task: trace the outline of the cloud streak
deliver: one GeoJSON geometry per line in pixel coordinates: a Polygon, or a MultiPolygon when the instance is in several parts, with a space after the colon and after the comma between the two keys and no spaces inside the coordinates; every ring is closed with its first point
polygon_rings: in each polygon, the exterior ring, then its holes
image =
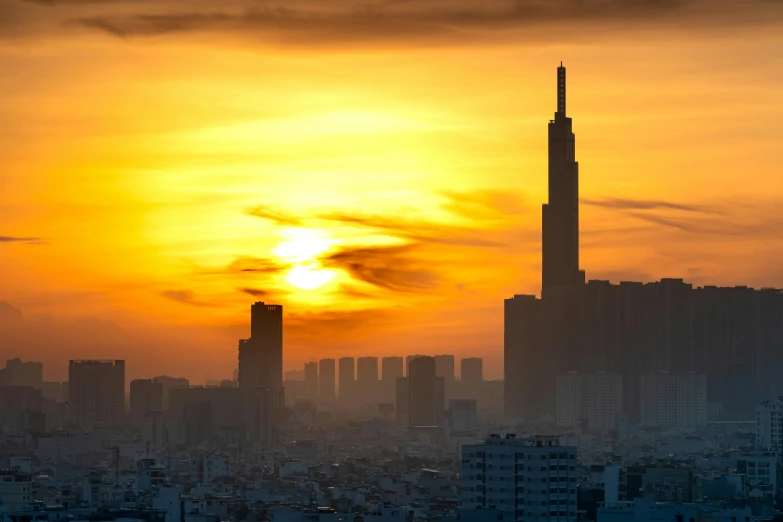
{"type": "Polygon", "coordinates": [[[37,245],[46,244],[48,243],[43,238],[35,237],[24,237],[6,236],[0,235],[0,244],[10,244],[17,243],[37,245]]]}
{"type": "MultiPolygon", "coordinates": [[[[198,4],[189,11],[164,3],[166,8],[128,14],[99,14],[77,17],[74,21],[82,26],[122,38],[201,32],[241,33],[254,40],[301,45],[335,42],[349,43],[390,41],[441,42],[457,43],[507,37],[524,28],[526,36],[545,35],[553,39],[548,27],[554,24],[591,24],[612,25],[618,30],[630,30],[629,24],[637,27],[657,27],[668,24],[674,27],[687,21],[690,29],[719,26],[723,24],[750,25],[779,21],[783,12],[781,3],[762,0],[735,2],[727,0],[523,0],[440,0],[355,2],[351,0],[290,1],[284,4],[241,2],[230,4],[233,8],[210,9],[198,4]]],[[[556,38],[567,38],[576,32],[560,32],[556,38]]]]}
{"type": "Polygon", "coordinates": [[[714,208],[700,205],[684,204],[660,200],[626,199],[628,198],[608,198],[597,200],[582,198],[580,202],[586,205],[601,207],[620,210],[672,210],[713,214],[722,214],[722,212],[714,208]]]}
{"type": "Polygon", "coordinates": [[[204,307],[208,307],[217,306],[214,304],[197,300],[195,294],[189,290],[167,290],[159,293],[160,296],[173,301],[193,306],[204,307]]]}

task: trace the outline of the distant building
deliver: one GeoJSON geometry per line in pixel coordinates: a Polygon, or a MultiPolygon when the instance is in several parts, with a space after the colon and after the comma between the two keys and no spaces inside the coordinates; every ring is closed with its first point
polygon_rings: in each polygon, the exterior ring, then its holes
{"type": "Polygon", "coordinates": [[[448,411],[449,423],[449,427],[451,431],[467,431],[476,429],[478,424],[477,419],[477,401],[474,399],[450,399],[448,411]]]}
{"type": "Polygon", "coordinates": [[[463,358],[461,361],[460,380],[467,382],[479,382],[483,381],[483,362],[482,358],[463,358]]]}
{"type": "Polygon", "coordinates": [[[339,397],[341,403],[346,404],[353,402],[355,398],[353,395],[354,391],[355,375],[355,359],[352,357],[343,357],[338,360],[339,372],[339,397]]]}
{"type": "Polygon", "coordinates": [[[7,359],[5,368],[0,370],[0,386],[27,386],[40,389],[43,382],[43,364],[39,362],[23,362],[18,358],[7,359]]]}
{"type": "Polygon", "coordinates": [[[641,425],[655,427],[679,427],[704,425],[707,421],[706,376],[702,375],[642,375],[641,380],[641,425]]]}
{"type": "Polygon", "coordinates": [[[173,388],[184,387],[188,387],[190,384],[189,380],[185,378],[172,377],[163,375],[165,376],[157,376],[152,378],[153,381],[161,383],[162,387],[162,406],[164,411],[169,409],[169,391],[173,388]]]}
{"type": "Polygon", "coordinates": [[[155,412],[159,412],[163,411],[163,384],[149,379],[137,379],[130,382],[130,410],[132,423],[138,423],[148,418],[155,412]]]}
{"type": "Polygon", "coordinates": [[[435,362],[432,357],[420,356],[411,360],[408,370],[408,378],[397,378],[397,418],[400,425],[410,427],[442,425],[445,405],[445,380],[441,377],[436,377],[435,362]]]}
{"type": "Polygon", "coordinates": [[[83,428],[120,426],[125,418],[125,360],[70,360],[69,365],[69,410],[72,422],[83,428]]]}
{"type": "Polygon", "coordinates": [[[378,402],[379,398],[379,366],[377,357],[361,357],[357,359],[356,374],[356,392],[360,401],[366,402],[378,402]]]}
{"type": "Polygon", "coordinates": [[[397,379],[404,376],[404,361],[402,357],[384,357],[381,362],[382,372],[381,392],[382,400],[391,403],[395,402],[396,392],[396,385],[397,379]]]}
{"type": "Polygon", "coordinates": [[[756,409],[756,415],[755,446],[757,450],[779,451],[783,452],[783,397],[773,401],[766,401],[758,405],[756,409]]]}
{"type": "Polygon", "coordinates": [[[452,355],[445,354],[443,355],[435,355],[434,357],[436,368],[436,375],[445,379],[446,383],[455,380],[455,357],[452,355]]]}
{"type": "Polygon", "coordinates": [[[308,400],[315,402],[318,397],[318,362],[306,362],[304,368],[304,377],[306,389],[306,395],[308,400]]]}
{"type": "Polygon", "coordinates": [[[548,521],[577,522],[577,449],[573,446],[561,446],[557,438],[540,437],[527,439],[517,438],[513,435],[491,435],[483,444],[462,446],[462,509],[474,511],[495,509],[503,514],[503,521],[533,522],[548,521]]]}
{"type": "Polygon", "coordinates": [[[405,361],[405,373],[406,371],[405,377],[409,376],[408,371],[409,371],[411,362],[419,358],[428,357],[424,355],[413,354],[415,355],[410,355],[406,356],[405,361]]]}
{"type": "Polygon", "coordinates": [[[334,359],[323,359],[319,361],[319,398],[320,402],[328,404],[334,402],[336,395],[336,367],[334,359]]]}
{"type": "Polygon", "coordinates": [[[754,520],[753,513],[750,507],[727,507],[726,503],[716,502],[676,503],[662,502],[658,503],[646,498],[638,498],[633,501],[608,502],[597,509],[597,522],[658,522],[667,520],[672,521],[696,521],[733,522],[754,520]]]}
{"type": "Polygon", "coordinates": [[[574,427],[581,421],[586,422],[588,428],[606,431],[616,426],[616,422],[621,418],[623,410],[623,389],[622,376],[615,374],[601,374],[581,375],[573,373],[557,377],[557,399],[556,421],[559,426],[574,427]]]}
{"type": "MultiPolygon", "coordinates": [[[[249,394],[247,390],[231,386],[212,387],[200,386],[192,386],[185,388],[173,388],[170,392],[170,416],[184,423],[188,444],[198,444],[214,437],[220,428],[244,426],[246,430],[255,429],[258,443],[266,443],[271,439],[269,418],[271,414],[268,403],[262,403],[253,414],[257,424],[253,426],[247,426],[247,400],[253,401],[249,404],[257,404],[257,397],[249,394]]],[[[265,389],[261,389],[256,392],[261,395],[261,400],[271,400],[265,389]]]]}

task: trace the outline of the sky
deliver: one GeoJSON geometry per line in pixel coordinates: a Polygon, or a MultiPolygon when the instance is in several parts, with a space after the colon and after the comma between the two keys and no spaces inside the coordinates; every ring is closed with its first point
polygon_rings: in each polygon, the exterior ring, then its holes
{"type": "Polygon", "coordinates": [[[72,358],[124,358],[131,378],[165,374],[188,377],[194,382],[230,377],[237,360],[237,340],[249,336],[249,307],[255,300],[284,305],[286,370],[326,356],[437,354],[484,357],[487,378],[502,375],[503,298],[540,290],[540,212],[546,197],[546,124],[555,111],[556,68],[562,60],[568,75],[568,115],[574,119],[581,190],[581,263],[589,279],[649,281],[677,276],[697,285],[783,287],[783,175],[783,97],[783,2],[775,0],[376,0],[221,0],[0,0],[0,321],[0,356],[44,361],[46,380],[64,380],[72,358]]]}

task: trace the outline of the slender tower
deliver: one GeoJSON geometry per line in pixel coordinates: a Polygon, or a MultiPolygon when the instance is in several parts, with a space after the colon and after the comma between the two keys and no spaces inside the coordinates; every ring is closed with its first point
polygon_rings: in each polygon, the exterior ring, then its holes
{"type": "Polygon", "coordinates": [[[561,287],[571,287],[584,282],[584,272],[579,269],[578,164],[575,160],[575,136],[572,130],[572,120],[566,116],[566,70],[561,64],[557,71],[557,111],[548,126],[548,203],[544,204],[542,210],[542,294],[548,290],[561,287]]]}

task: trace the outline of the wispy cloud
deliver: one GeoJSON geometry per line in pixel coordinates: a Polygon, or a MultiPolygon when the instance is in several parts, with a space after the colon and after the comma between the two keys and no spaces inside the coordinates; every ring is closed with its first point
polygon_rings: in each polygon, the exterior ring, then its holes
{"type": "Polygon", "coordinates": [[[184,304],[202,307],[211,307],[216,305],[212,303],[203,302],[198,300],[193,292],[189,290],[167,290],[160,293],[161,297],[184,304]]]}
{"type": "Polygon", "coordinates": [[[4,236],[0,235],[0,244],[5,243],[18,243],[35,245],[39,245],[48,244],[48,243],[45,239],[37,237],[26,237],[4,236]]]}
{"type": "Polygon", "coordinates": [[[695,212],[713,214],[722,214],[723,212],[719,209],[707,206],[692,204],[688,204],[658,200],[631,199],[625,198],[607,198],[598,200],[582,198],[580,201],[582,204],[620,210],[675,210],[687,212],[695,212]]]}
{"type": "Polygon", "coordinates": [[[270,294],[270,292],[264,290],[253,288],[245,287],[247,288],[240,288],[239,291],[247,294],[257,298],[268,297],[270,294]]]}
{"type": "Polygon", "coordinates": [[[265,205],[259,205],[247,211],[247,214],[274,222],[276,224],[280,225],[301,226],[303,222],[301,218],[293,216],[271,206],[265,205]]]}

